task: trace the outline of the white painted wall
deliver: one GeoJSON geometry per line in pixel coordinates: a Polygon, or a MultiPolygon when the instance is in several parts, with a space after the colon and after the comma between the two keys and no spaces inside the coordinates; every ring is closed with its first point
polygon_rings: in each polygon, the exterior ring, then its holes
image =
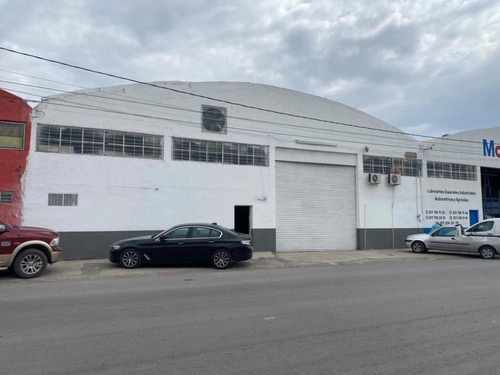
{"type": "Polygon", "coordinates": [[[481,181],[481,167],[497,168],[500,175],[500,157],[494,156],[485,156],[483,152],[483,139],[494,141],[496,145],[500,144],[500,128],[496,128],[478,129],[452,134],[441,138],[430,140],[424,143],[423,159],[425,163],[429,161],[438,161],[476,166],[477,174],[477,181],[470,181],[435,178],[429,178],[425,180],[423,195],[423,218],[426,226],[431,226],[435,221],[454,222],[462,223],[465,227],[469,226],[469,210],[479,210],[479,220],[483,219],[481,181]],[[435,219],[435,210],[440,212],[437,216],[445,216],[444,219],[435,219]]]}
{"type": "Polygon", "coordinates": [[[358,171],[359,207],[358,228],[420,228],[421,226],[418,215],[420,203],[421,178],[415,177],[402,177],[401,185],[389,185],[387,182],[388,175],[382,175],[382,180],[380,184],[372,185],[368,183],[368,174],[362,172],[362,168],[358,171]]]}
{"type": "Polygon", "coordinates": [[[470,226],[470,210],[478,210],[480,220],[482,216],[481,180],[473,181],[456,180],[436,178],[428,178],[425,182],[423,194],[423,204],[424,208],[422,218],[425,227],[431,227],[436,221],[446,225],[462,224],[465,228],[470,226]]]}
{"type": "MultiPolygon", "coordinates": [[[[437,146],[423,153],[413,138],[400,134],[399,130],[365,113],[333,101],[294,91],[257,84],[217,82],[211,83],[192,83],[170,82],[157,85],[281,112],[332,121],[328,123],[247,108],[143,85],[125,85],[49,97],[34,110],[32,141],[25,190],[24,224],[50,227],[63,231],[158,230],[181,222],[214,221],[232,228],[235,205],[253,205],[253,228],[275,228],[275,148],[319,151],[322,159],[353,165],[353,154],[357,170],[356,194],[358,228],[415,228],[429,226],[429,221],[424,221],[425,210],[433,205],[426,195],[427,189],[436,186],[451,186],[449,181],[426,181],[425,177],[402,177],[402,185],[390,186],[384,181],[378,185],[369,185],[362,166],[362,154],[403,158],[406,151],[415,152],[422,158],[481,164],[498,165],[499,160],[486,160],[482,155],[482,145],[467,144],[467,155],[456,155],[462,148],[456,146],[439,151],[437,146]],[[164,160],[45,153],[35,151],[37,124],[50,124],[126,131],[164,136],[164,160]],[[270,167],[239,166],[171,160],[171,136],[266,145],[270,146],[270,167]],[[212,105],[227,108],[228,131],[225,135],[201,132],[201,105],[212,105]],[[48,207],[48,193],[78,193],[78,207],[48,207]],[[385,129],[382,133],[369,128],[385,129]],[[268,198],[266,203],[261,202],[262,197],[268,198]]],[[[498,134],[498,127],[496,131],[476,132],[479,138],[498,134]]],[[[463,185],[464,189],[480,191],[480,183],[463,185]]],[[[466,140],[471,134],[459,134],[466,140]]]]}
{"type": "Polygon", "coordinates": [[[254,205],[253,215],[255,227],[274,227],[274,190],[270,184],[272,168],[244,166],[224,166],[200,163],[134,159],[130,158],[51,154],[43,153],[42,157],[32,158],[27,179],[37,182],[27,185],[25,204],[25,224],[55,228],[60,231],[106,231],[129,230],[154,230],[185,222],[216,222],[229,227],[234,226],[234,205],[254,205]],[[78,193],[78,207],[47,207],[48,193],[78,193]],[[270,203],[260,203],[256,197],[268,196],[270,203]],[[186,163],[189,163],[189,170],[186,174],[186,163]],[[51,171],[47,177],[47,170],[51,171]]]}

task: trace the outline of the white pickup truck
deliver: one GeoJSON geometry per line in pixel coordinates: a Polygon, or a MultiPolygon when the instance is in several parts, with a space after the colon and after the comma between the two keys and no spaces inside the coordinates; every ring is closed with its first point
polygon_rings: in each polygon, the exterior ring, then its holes
{"type": "Polygon", "coordinates": [[[414,253],[421,253],[432,250],[455,252],[460,252],[477,253],[482,257],[486,259],[491,259],[500,253],[500,218],[483,220],[464,231],[461,225],[442,227],[430,233],[423,233],[411,235],[406,238],[406,246],[411,248],[414,253]]]}
{"type": "Polygon", "coordinates": [[[489,236],[500,236],[500,218],[494,218],[490,219],[487,219],[480,222],[465,230],[466,235],[489,236]]]}

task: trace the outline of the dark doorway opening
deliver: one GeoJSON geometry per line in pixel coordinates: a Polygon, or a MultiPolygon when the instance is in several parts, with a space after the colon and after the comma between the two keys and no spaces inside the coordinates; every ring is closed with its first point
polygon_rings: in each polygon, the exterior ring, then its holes
{"type": "Polygon", "coordinates": [[[500,217],[500,169],[481,167],[481,178],[482,192],[483,210],[483,214],[484,218],[495,217],[500,217]]]}
{"type": "Polygon", "coordinates": [[[251,212],[252,206],[235,206],[234,213],[234,230],[240,233],[251,234],[252,225],[251,224],[251,212]]]}

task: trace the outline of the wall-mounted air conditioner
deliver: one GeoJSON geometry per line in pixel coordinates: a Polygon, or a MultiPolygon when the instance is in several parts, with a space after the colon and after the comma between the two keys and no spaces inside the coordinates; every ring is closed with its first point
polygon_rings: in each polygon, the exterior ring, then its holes
{"type": "Polygon", "coordinates": [[[388,184],[391,185],[400,185],[401,183],[401,175],[397,174],[389,174],[388,179],[388,184]]]}
{"type": "Polygon", "coordinates": [[[379,184],[381,180],[382,177],[381,174],[370,173],[369,175],[368,173],[368,183],[371,184],[379,184]]]}

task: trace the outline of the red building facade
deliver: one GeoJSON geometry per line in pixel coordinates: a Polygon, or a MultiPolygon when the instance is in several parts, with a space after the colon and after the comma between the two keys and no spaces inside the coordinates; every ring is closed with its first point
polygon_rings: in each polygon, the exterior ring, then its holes
{"type": "Polygon", "coordinates": [[[13,225],[21,225],[22,220],[23,200],[23,178],[26,170],[27,160],[30,145],[31,125],[30,119],[31,107],[22,99],[12,94],[0,89],[0,220],[13,225]]]}

